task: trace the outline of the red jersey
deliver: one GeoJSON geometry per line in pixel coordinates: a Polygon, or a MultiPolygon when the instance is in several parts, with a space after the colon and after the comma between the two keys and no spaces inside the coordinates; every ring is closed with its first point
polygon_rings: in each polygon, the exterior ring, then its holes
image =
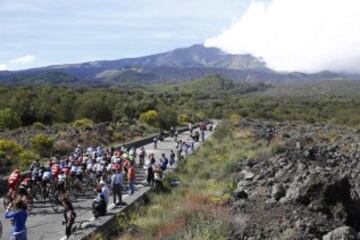
{"type": "Polygon", "coordinates": [[[31,181],[31,178],[25,178],[21,183],[22,186],[29,186],[31,181]]]}
{"type": "Polygon", "coordinates": [[[51,167],[51,172],[53,176],[56,176],[60,173],[61,169],[59,165],[57,164],[53,164],[51,167]]]}

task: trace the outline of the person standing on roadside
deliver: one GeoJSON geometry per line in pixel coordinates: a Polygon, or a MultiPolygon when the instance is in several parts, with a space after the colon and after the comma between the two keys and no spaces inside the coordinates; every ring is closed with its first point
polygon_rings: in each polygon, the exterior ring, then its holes
{"type": "Polygon", "coordinates": [[[19,200],[15,202],[15,204],[11,203],[10,203],[5,212],[5,219],[11,219],[12,223],[12,235],[11,240],[27,240],[26,222],[28,214],[26,210],[27,208],[25,203],[23,200],[19,200]],[[10,211],[11,207],[15,207],[15,211],[10,211]]]}
{"type": "Polygon", "coordinates": [[[147,167],[147,182],[149,186],[152,186],[154,182],[154,174],[153,163],[152,164],[151,161],[147,167]]]}
{"type": "Polygon", "coordinates": [[[113,192],[113,201],[116,206],[122,205],[123,204],[122,197],[123,183],[124,179],[124,175],[121,169],[122,168],[116,168],[118,169],[114,170],[114,173],[111,178],[111,185],[113,192]],[[117,199],[118,197],[118,201],[117,203],[117,199]]]}
{"type": "Polygon", "coordinates": [[[134,165],[130,165],[128,169],[128,174],[129,190],[130,192],[129,193],[130,195],[134,194],[135,190],[136,173],[136,171],[134,165]]]}
{"type": "Polygon", "coordinates": [[[201,141],[204,142],[205,140],[205,134],[206,126],[203,124],[202,123],[200,127],[201,137],[201,141]]]}
{"type": "Polygon", "coordinates": [[[170,165],[176,164],[175,163],[175,154],[173,150],[171,150],[170,157],[170,165]]]}

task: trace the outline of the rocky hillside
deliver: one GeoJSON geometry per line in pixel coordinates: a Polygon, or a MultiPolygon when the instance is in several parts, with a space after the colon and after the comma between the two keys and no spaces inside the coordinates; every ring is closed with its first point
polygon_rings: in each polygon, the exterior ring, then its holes
{"type": "Polygon", "coordinates": [[[242,159],[238,162],[238,171],[235,175],[236,190],[233,191],[234,200],[231,205],[235,213],[235,222],[231,232],[231,239],[322,239],[326,240],[337,239],[359,239],[360,225],[360,139],[359,130],[342,127],[322,125],[307,125],[300,123],[256,121],[242,120],[240,127],[251,131],[256,142],[265,142],[271,146],[272,158],[266,155],[258,157],[242,159]]]}

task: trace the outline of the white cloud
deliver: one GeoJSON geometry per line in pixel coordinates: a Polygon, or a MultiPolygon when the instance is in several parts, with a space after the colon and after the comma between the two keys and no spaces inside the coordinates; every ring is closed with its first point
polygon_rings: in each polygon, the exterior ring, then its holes
{"type": "Polygon", "coordinates": [[[360,0],[274,0],[269,4],[258,1],[253,1],[245,14],[219,35],[206,41],[205,45],[218,47],[229,52],[242,54],[249,53],[262,58],[268,63],[269,67],[279,70],[288,71],[299,71],[312,72],[326,70],[353,72],[360,72],[360,0]]]}
{"type": "Polygon", "coordinates": [[[35,60],[35,56],[31,55],[28,55],[24,56],[10,60],[9,63],[11,65],[27,65],[33,63],[35,60]]]}
{"type": "Polygon", "coordinates": [[[0,71],[4,71],[8,70],[8,66],[5,64],[0,64],[0,71]]]}

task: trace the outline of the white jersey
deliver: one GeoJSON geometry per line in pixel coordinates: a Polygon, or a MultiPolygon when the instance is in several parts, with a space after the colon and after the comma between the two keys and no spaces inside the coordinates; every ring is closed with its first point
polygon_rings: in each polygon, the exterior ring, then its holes
{"type": "Polygon", "coordinates": [[[83,172],[82,168],[81,167],[77,167],[76,172],[76,174],[82,174],[83,172]]]}
{"type": "Polygon", "coordinates": [[[130,156],[134,156],[135,154],[135,150],[134,149],[130,149],[129,154],[130,156]]]}
{"type": "Polygon", "coordinates": [[[91,171],[92,170],[94,165],[92,163],[88,163],[86,169],[88,170],[86,171],[91,171]]]}
{"type": "Polygon", "coordinates": [[[104,166],[100,164],[96,167],[98,168],[95,170],[99,173],[103,172],[104,170],[104,166]]]}
{"type": "Polygon", "coordinates": [[[106,168],[108,172],[112,170],[112,164],[108,164],[106,168]]]}
{"type": "Polygon", "coordinates": [[[44,180],[50,180],[51,178],[51,172],[44,172],[42,178],[44,180]]]}
{"type": "Polygon", "coordinates": [[[61,184],[62,183],[66,181],[66,175],[65,174],[62,174],[58,175],[58,180],[61,184]]]}
{"type": "Polygon", "coordinates": [[[71,170],[69,170],[73,173],[76,173],[77,171],[77,166],[73,165],[72,167],[71,165],[71,170]]]}

